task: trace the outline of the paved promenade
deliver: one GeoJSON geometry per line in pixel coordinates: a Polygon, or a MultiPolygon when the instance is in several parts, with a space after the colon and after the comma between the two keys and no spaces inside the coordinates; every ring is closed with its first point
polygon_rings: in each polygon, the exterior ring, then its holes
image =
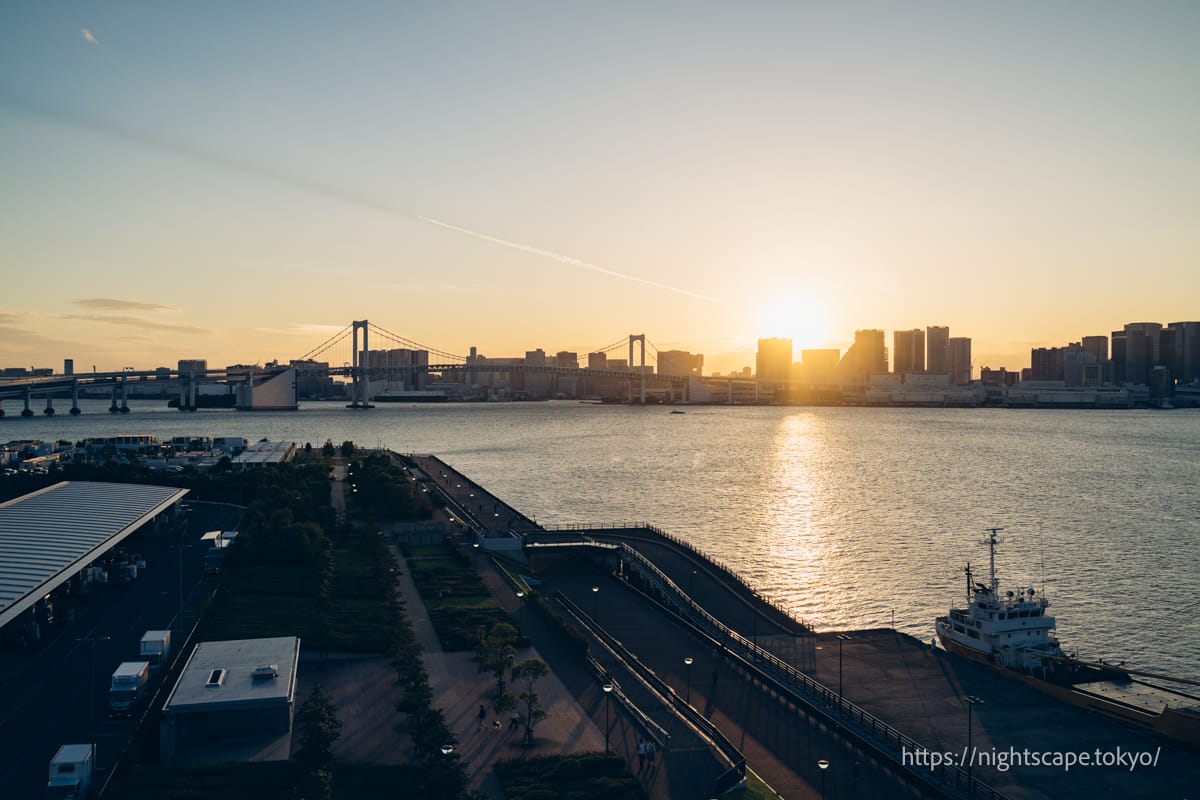
{"type": "MultiPolygon", "coordinates": [[[[395,555],[401,566],[397,584],[409,618],[423,650],[423,659],[434,695],[432,706],[443,711],[448,725],[458,739],[459,753],[468,775],[471,789],[482,791],[489,797],[504,800],[492,767],[497,761],[543,755],[563,755],[604,751],[604,736],[554,672],[538,681],[536,688],[548,716],[535,727],[535,740],[532,748],[522,745],[522,730],[509,730],[510,719],[498,717],[490,708],[495,696],[496,682],[492,673],[480,673],[474,653],[443,652],[423,603],[401,554],[395,550],[395,555]],[[479,725],[478,710],[482,703],[488,712],[483,724],[479,725]]],[[[515,661],[543,657],[536,648],[530,647],[517,651],[515,661]]]]}

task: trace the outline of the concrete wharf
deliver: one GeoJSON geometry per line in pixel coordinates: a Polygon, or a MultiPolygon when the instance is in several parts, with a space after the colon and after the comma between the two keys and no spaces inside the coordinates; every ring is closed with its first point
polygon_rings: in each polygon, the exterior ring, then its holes
{"type": "MultiPolygon", "coordinates": [[[[697,756],[714,729],[781,797],[865,797],[1152,798],[1193,796],[1198,777],[1194,754],[1145,732],[1066,704],[991,670],[889,629],[815,633],[771,603],[729,570],[677,538],[648,526],[547,530],[433,456],[405,457],[430,484],[464,547],[489,546],[519,535],[521,555],[541,583],[536,590],[582,633],[602,668],[613,671],[639,711],[663,729],[696,731],[686,748],[673,737],[664,768],[669,769],[679,743],[679,761],[697,756]],[[1155,766],[1074,767],[1017,764],[1013,755],[1114,754],[1153,753],[1155,766]],[[960,757],[970,749],[971,769],[930,769],[917,763],[903,764],[903,752],[919,749],[960,757]],[[972,708],[969,734],[967,695],[985,700],[972,708]],[[994,754],[1011,761],[998,769],[994,754]],[[687,709],[703,719],[690,721],[687,709]]],[[[595,677],[563,681],[582,694],[594,694],[595,677]]],[[[689,773],[713,773],[702,756],[689,773]]],[[[561,658],[550,664],[557,674],[564,665],[561,658]]]]}

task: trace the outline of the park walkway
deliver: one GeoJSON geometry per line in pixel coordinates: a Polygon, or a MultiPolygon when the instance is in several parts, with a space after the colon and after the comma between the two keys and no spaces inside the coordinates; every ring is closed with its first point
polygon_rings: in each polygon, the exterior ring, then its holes
{"type": "MultiPolygon", "coordinates": [[[[496,696],[496,679],[490,672],[479,672],[476,654],[468,652],[444,652],[403,556],[393,546],[393,552],[401,566],[396,584],[423,653],[423,660],[433,692],[432,706],[443,711],[448,726],[458,740],[458,752],[468,776],[469,787],[497,800],[504,800],[493,771],[496,761],[548,755],[565,755],[604,751],[604,736],[554,672],[539,680],[535,687],[548,716],[536,725],[534,743],[530,748],[522,744],[522,730],[509,728],[510,719],[498,717],[490,708],[496,696]],[[485,706],[486,716],[481,726],[478,716],[479,705],[485,706]]],[[[517,650],[515,661],[542,657],[536,648],[528,647],[517,650]]]]}

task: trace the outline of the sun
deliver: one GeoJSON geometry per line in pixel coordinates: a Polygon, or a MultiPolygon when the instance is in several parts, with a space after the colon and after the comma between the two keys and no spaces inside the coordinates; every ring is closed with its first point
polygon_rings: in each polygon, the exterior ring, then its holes
{"type": "Polygon", "coordinates": [[[779,337],[792,339],[794,352],[806,348],[823,347],[830,337],[830,315],[815,296],[794,292],[785,292],[767,299],[761,303],[755,315],[754,320],[759,338],[779,337]]]}

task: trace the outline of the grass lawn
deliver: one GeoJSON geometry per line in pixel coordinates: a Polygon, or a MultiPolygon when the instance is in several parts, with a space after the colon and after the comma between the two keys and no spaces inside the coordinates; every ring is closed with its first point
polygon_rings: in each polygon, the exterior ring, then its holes
{"type": "Polygon", "coordinates": [[[473,651],[477,648],[480,628],[487,629],[499,622],[511,622],[499,604],[486,588],[470,564],[445,543],[436,545],[405,545],[404,550],[413,580],[423,600],[443,651],[473,651]]]}
{"type": "Polygon", "coordinates": [[[293,565],[244,565],[223,574],[222,588],[204,621],[204,637],[209,640],[288,636],[300,636],[303,646],[310,649],[349,652],[387,652],[396,620],[383,591],[383,580],[373,543],[364,534],[338,538],[332,548],[333,570],[330,580],[327,624],[322,624],[321,606],[318,596],[321,577],[317,571],[293,565]]]}
{"type": "Polygon", "coordinates": [[[496,763],[495,769],[507,800],[557,800],[564,797],[573,800],[645,800],[648,796],[637,779],[630,771],[621,757],[596,753],[573,756],[542,757],[496,763]]]}

